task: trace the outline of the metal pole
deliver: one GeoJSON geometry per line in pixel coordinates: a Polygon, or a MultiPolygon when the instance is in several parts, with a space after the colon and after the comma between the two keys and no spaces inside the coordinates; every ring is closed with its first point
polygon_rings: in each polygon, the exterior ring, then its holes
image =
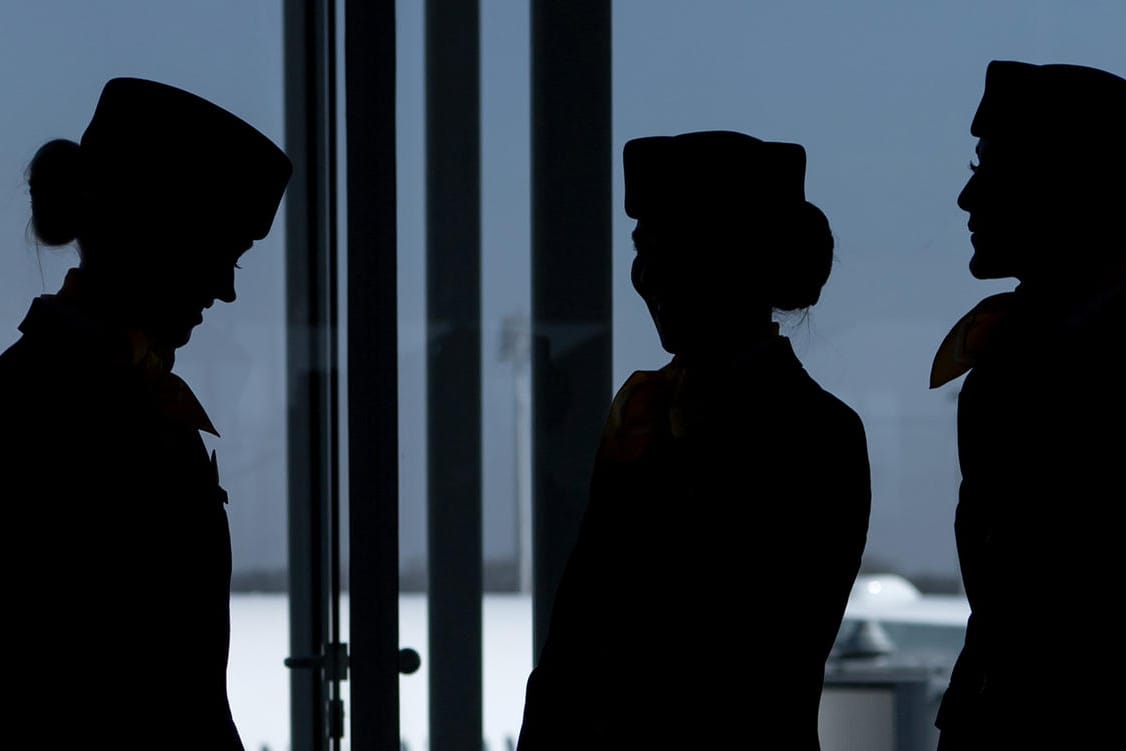
{"type": "MultiPolygon", "coordinates": [[[[330,429],[324,396],[330,366],[325,338],[327,334],[325,268],[327,253],[327,197],[329,186],[322,162],[326,139],[325,61],[327,57],[324,4],[292,0],[285,0],[285,78],[286,150],[295,165],[286,200],[286,312],[287,342],[289,589],[290,654],[303,659],[319,654],[328,634],[324,499],[330,494],[332,466],[326,452],[330,429]]],[[[323,748],[327,737],[324,698],[320,671],[306,667],[291,671],[291,740],[294,751],[310,751],[323,748]]]]}
{"type": "Polygon", "coordinates": [[[399,751],[398,574],[398,416],[395,98],[395,0],[345,0],[345,100],[347,135],[347,285],[349,529],[351,748],[357,751],[399,751]]]}
{"type": "Polygon", "coordinates": [[[593,459],[611,395],[612,342],[611,247],[611,0],[533,0],[531,17],[532,87],[532,240],[534,500],[533,514],[535,551],[534,646],[537,659],[545,637],[556,587],[574,542],[587,499],[593,459]]]}
{"type": "Polygon", "coordinates": [[[515,395],[516,447],[515,451],[517,500],[519,592],[530,594],[534,590],[533,565],[533,533],[531,452],[532,440],[530,418],[532,403],[532,388],[529,364],[529,333],[526,329],[522,333],[521,351],[515,367],[514,381],[515,395]]]}
{"type": "Polygon", "coordinates": [[[428,485],[430,750],[447,751],[479,748],[482,741],[482,541],[480,263],[480,174],[479,13],[477,0],[428,0],[426,7],[426,139],[427,171],[428,485]]]}

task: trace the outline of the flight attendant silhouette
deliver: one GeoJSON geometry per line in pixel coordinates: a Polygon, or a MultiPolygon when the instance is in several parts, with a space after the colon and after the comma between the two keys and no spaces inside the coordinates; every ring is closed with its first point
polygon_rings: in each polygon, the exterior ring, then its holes
{"type": "Polygon", "coordinates": [[[268,232],[292,169],[289,160],[272,142],[241,119],[192,93],[153,81],[123,78],[108,81],[81,141],[54,140],[41,147],[28,169],[33,231],[43,245],[77,244],[81,263],[68,273],[60,292],[35,298],[20,328],[23,336],[0,357],[0,477],[9,541],[3,548],[4,629],[10,685],[3,704],[4,747],[241,749],[226,695],[231,553],[225,502],[214,453],[208,456],[199,431],[217,431],[186,383],[173,373],[174,354],[215,301],[234,302],[234,272],[239,257],[268,232]]]}
{"type": "Polygon", "coordinates": [[[1017,278],[1016,290],[987,297],[952,329],[935,358],[930,385],[937,387],[968,372],[958,404],[958,442],[962,479],[955,528],[962,575],[971,610],[965,641],[939,712],[940,749],[1099,748],[1116,736],[1121,675],[1126,668],[1116,593],[1126,571],[1120,552],[1124,522],[1122,464],[1126,449],[1126,255],[1121,208],[1126,202],[1126,80],[1104,71],[1080,66],[994,61],[987,67],[984,94],[972,123],[979,161],[957,202],[968,213],[973,251],[969,271],[979,279],[1017,278]]]}
{"type": "Polygon", "coordinates": [[[774,310],[799,310],[815,304],[832,266],[833,240],[826,217],[804,195],[805,149],[795,144],[765,142],[741,133],[719,131],[632,140],[624,150],[626,213],[637,220],[632,278],[673,361],[659,370],[633,373],[613,401],[596,460],[589,507],[555,600],[548,638],[528,684],[520,751],[546,749],[691,748],[818,748],[817,717],[824,670],[865,545],[870,501],[869,470],[864,429],[856,414],[809,377],[771,317],[774,310]]]}

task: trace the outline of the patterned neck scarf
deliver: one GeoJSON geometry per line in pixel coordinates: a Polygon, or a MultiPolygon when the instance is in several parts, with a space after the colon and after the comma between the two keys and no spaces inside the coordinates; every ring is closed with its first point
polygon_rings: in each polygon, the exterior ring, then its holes
{"type": "Polygon", "coordinates": [[[612,403],[602,436],[599,452],[600,458],[614,462],[631,462],[643,457],[657,442],[681,439],[688,435],[695,406],[688,398],[687,384],[694,374],[710,370],[731,373],[745,372],[749,369],[769,367],[772,362],[784,357],[793,358],[787,339],[780,336],[778,326],[775,322],[769,329],[768,335],[751,341],[744,347],[692,356],[677,355],[659,371],[635,371],[621,388],[612,403]]]}
{"type": "Polygon", "coordinates": [[[991,349],[1004,324],[1012,316],[1016,292],[1007,292],[990,296],[981,301],[958,321],[942,341],[933,361],[930,377],[930,389],[937,388],[963,375],[975,366],[983,353],[991,349]]]}
{"type": "Polygon", "coordinates": [[[96,351],[110,362],[119,364],[140,374],[143,387],[159,414],[175,422],[219,436],[204,408],[185,381],[171,371],[174,361],[174,350],[159,347],[142,331],[134,329],[124,331],[98,318],[96,304],[81,269],[71,269],[67,274],[58,295],[44,295],[36,300],[27,318],[20,328],[25,331],[48,327],[65,332],[70,338],[81,341],[90,349],[96,351]]]}
{"type": "Polygon", "coordinates": [[[930,388],[937,388],[961,376],[973,368],[983,356],[994,350],[1015,317],[1021,314],[1021,309],[1034,309],[1060,324],[1062,331],[1069,332],[1080,330],[1098,318],[1109,307],[1121,301],[1126,293],[1126,268],[1116,277],[1112,276],[1092,292],[1071,297],[1037,294],[1020,285],[1015,291],[993,295],[982,300],[959,320],[942,341],[933,361],[930,377],[930,388]]]}

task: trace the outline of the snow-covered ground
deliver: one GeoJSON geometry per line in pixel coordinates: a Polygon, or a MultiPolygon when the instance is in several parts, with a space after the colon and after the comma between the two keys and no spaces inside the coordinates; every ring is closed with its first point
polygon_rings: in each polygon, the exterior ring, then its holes
{"type": "MultiPolygon", "coordinates": [[[[282,594],[236,594],[231,597],[232,636],[228,684],[234,716],[248,751],[286,751],[289,747],[289,675],[282,662],[288,653],[288,600],[282,594]]],[[[484,729],[485,751],[508,751],[513,748],[519,731],[526,679],[532,667],[532,603],[529,595],[488,594],[483,600],[484,729]]],[[[889,576],[865,576],[858,578],[846,612],[846,621],[878,621],[905,647],[912,649],[935,647],[952,661],[961,642],[968,606],[964,597],[922,596],[906,580],[889,576]]],[[[837,688],[823,694],[821,724],[823,751],[896,749],[893,698],[884,690],[859,691],[837,688]]],[[[422,668],[414,674],[400,677],[401,736],[405,751],[425,751],[428,730],[427,596],[409,593],[400,597],[400,645],[414,648],[422,657],[422,668]]],[[[342,602],[342,620],[347,625],[348,601],[342,602]]],[[[920,719],[925,732],[933,718],[924,717],[920,719]]],[[[348,714],[347,682],[343,684],[348,714]]]]}
{"type": "MultiPolygon", "coordinates": [[[[288,600],[284,594],[234,594],[231,600],[231,650],[228,677],[230,699],[235,720],[248,751],[284,751],[289,748],[289,702],[288,671],[282,663],[288,652],[288,600]]],[[[532,606],[530,596],[522,595],[486,595],[483,602],[484,728],[487,751],[506,751],[510,739],[513,745],[519,730],[525,681],[532,667],[532,606]]],[[[414,674],[400,677],[401,736],[407,751],[425,750],[428,721],[427,603],[425,595],[408,594],[400,597],[400,644],[414,648],[422,656],[422,668],[414,674]]],[[[342,621],[347,624],[347,598],[342,605],[342,621]]]]}

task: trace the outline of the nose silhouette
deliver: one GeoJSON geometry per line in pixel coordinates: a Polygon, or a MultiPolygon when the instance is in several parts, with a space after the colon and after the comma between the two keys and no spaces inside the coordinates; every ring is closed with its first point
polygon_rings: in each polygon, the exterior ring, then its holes
{"type": "Polygon", "coordinates": [[[957,205],[963,210],[968,212],[972,211],[977,193],[977,188],[979,179],[978,175],[974,174],[969,179],[958,196],[957,201],[957,205]]]}

